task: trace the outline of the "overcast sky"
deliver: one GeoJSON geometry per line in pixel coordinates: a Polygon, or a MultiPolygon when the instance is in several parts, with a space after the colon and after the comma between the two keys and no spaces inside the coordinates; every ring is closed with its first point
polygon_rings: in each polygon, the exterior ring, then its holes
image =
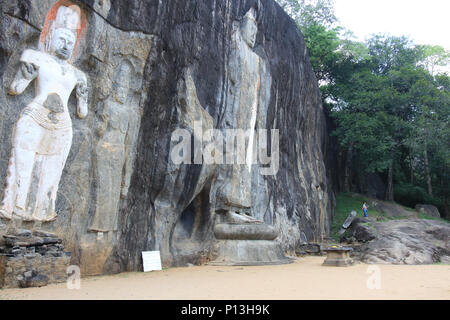
{"type": "Polygon", "coordinates": [[[408,36],[417,44],[421,44],[440,45],[450,51],[450,0],[335,0],[335,11],[341,25],[349,29],[362,41],[372,34],[383,33],[388,33],[395,36],[408,36]]]}

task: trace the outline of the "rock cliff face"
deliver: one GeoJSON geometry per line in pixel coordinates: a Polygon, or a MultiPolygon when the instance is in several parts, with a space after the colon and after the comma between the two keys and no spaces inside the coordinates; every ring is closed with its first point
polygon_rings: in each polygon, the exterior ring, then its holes
{"type": "MultiPolygon", "coordinates": [[[[294,251],[296,246],[306,238],[310,241],[318,240],[328,233],[332,209],[332,198],[324,162],[324,147],[327,142],[326,122],[317,85],[302,36],[295,24],[273,0],[84,0],[72,2],[80,6],[86,16],[87,26],[83,44],[74,65],[87,75],[89,88],[89,114],[86,120],[76,119],[74,97],[70,102],[74,133],[72,148],[62,176],[57,201],[58,219],[54,222],[44,224],[43,228],[56,233],[65,240],[66,251],[72,251],[72,264],[80,264],[83,275],[141,269],[141,251],[160,250],[164,267],[205,262],[211,258],[211,249],[215,240],[213,230],[217,215],[218,194],[230,185],[223,182],[229,175],[229,169],[220,164],[175,164],[171,159],[171,152],[178,142],[171,134],[179,128],[193,135],[193,143],[205,147],[200,131],[210,129],[226,130],[248,120],[258,129],[279,129],[279,170],[273,175],[261,175],[262,165],[253,165],[249,200],[252,216],[274,226],[279,234],[278,240],[286,251],[294,251]],[[252,7],[256,13],[257,31],[255,44],[244,50],[245,44],[236,36],[243,18],[252,7]],[[255,107],[244,112],[239,108],[258,100],[255,107]]],[[[11,148],[11,135],[19,114],[34,95],[32,86],[18,98],[6,93],[18,67],[20,54],[27,48],[35,48],[46,16],[56,0],[23,0],[16,2],[0,0],[0,73],[2,84],[0,95],[0,183],[2,192],[11,148]]]]}

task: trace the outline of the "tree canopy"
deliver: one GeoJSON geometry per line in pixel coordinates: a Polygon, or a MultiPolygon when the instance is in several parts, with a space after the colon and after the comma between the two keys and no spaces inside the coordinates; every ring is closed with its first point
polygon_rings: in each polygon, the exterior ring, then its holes
{"type": "Polygon", "coordinates": [[[353,166],[365,173],[377,172],[386,178],[386,199],[399,201],[412,206],[422,201],[434,204],[448,213],[449,194],[450,142],[450,76],[444,72],[450,61],[450,52],[439,46],[414,44],[409,38],[382,34],[374,35],[365,42],[353,41],[352,32],[341,27],[334,13],[333,0],[278,0],[279,4],[290,14],[302,32],[309,50],[310,60],[320,86],[323,101],[336,125],[333,135],[337,137],[342,150],[359,155],[353,158],[353,166]]]}

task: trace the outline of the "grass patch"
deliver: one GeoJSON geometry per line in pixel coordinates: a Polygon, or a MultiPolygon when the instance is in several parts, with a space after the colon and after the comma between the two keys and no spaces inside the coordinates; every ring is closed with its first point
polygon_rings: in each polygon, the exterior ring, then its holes
{"type": "MultiPolygon", "coordinates": [[[[384,212],[380,213],[374,208],[370,206],[370,199],[362,195],[353,193],[339,193],[336,198],[336,206],[332,223],[331,222],[330,236],[330,240],[339,241],[341,236],[338,233],[342,225],[352,210],[357,212],[356,217],[363,217],[362,205],[365,201],[369,205],[368,212],[369,217],[377,219],[379,221],[387,221],[409,219],[406,217],[394,217],[390,216],[384,212]]],[[[449,221],[442,218],[438,218],[427,215],[426,214],[418,213],[419,219],[438,220],[443,222],[450,223],[449,221]]],[[[405,206],[401,206],[406,210],[413,212],[417,212],[413,209],[405,206]]]]}
{"type": "MultiPolygon", "coordinates": [[[[339,193],[336,198],[336,206],[330,232],[330,239],[337,241],[339,241],[340,237],[338,233],[342,225],[352,210],[357,212],[356,217],[363,217],[362,206],[363,202],[368,202],[367,198],[361,195],[352,193],[339,193]]],[[[371,213],[370,207],[368,211],[369,217],[371,213]]]]}
{"type": "Polygon", "coordinates": [[[447,220],[443,218],[439,218],[435,217],[419,212],[418,215],[420,219],[431,220],[435,220],[447,223],[450,223],[450,221],[447,220]]]}

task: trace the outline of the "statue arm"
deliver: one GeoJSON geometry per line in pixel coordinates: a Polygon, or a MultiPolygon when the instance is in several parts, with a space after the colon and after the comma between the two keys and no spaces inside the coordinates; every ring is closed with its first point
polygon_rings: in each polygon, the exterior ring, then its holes
{"type": "Polygon", "coordinates": [[[266,110],[266,106],[270,103],[270,98],[272,81],[271,78],[270,71],[267,64],[264,59],[260,58],[259,57],[260,69],[260,70],[258,74],[258,78],[260,82],[260,86],[258,95],[259,101],[261,101],[265,103],[264,109],[262,110],[266,110]]]}
{"type": "Polygon", "coordinates": [[[15,76],[15,77],[10,87],[9,92],[10,95],[18,95],[24,92],[30,83],[37,77],[38,73],[38,68],[35,64],[22,61],[19,69],[15,76]]]}
{"type": "Polygon", "coordinates": [[[239,41],[243,41],[239,36],[239,32],[240,31],[236,30],[235,31],[232,35],[231,47],[231,51],[229,61],[231,62],[228,66],[229,78],[231,81],[232,85],[234,85],[239,86],[238,81],[239,80],[238,73],[240,67],[239,46],[239,41]]]}
{"type": "Polygon", "coordinates": [[[77,106],[77,114],[80,119],[84,119],[87,116],[88,112],[88,92],[87,79],[85,75],[81,74],[78,81],[76,86],[77,106]]]}
{"type": "Polygon", "coordinates": [[[126,198],[128,193],[130,181],[131,181],[131,175],[132,171],[130,158],[131,158],[130,154],[127,154],[126,156],[125,167],[125,172],[123,178],[121,189],[121,196],[122,198],[126,198]]]}
{"type": "Polygon", "coordinates": [[[107,130],[108,120],[108,116],[105,109],[105,104],[104,102],[100,102],[99,105],[98,110],[100,111],[99,114],[99,121],[97,129],[97,135],[100,137],[102,137],[106,131],[107,130]]]}
{"type": "Polygon", "coordinates": [[[124,199],[127,196],[130,184],[132,174],[133,170],[133,165],[135,145],[136,139],[136,130],[138,123],[137,114],[132,111],[129,115],[128,128],[125,140],[125,153],[126,157],[124,167],[124,174],[122,182],[121,195],[124,199]]]}

